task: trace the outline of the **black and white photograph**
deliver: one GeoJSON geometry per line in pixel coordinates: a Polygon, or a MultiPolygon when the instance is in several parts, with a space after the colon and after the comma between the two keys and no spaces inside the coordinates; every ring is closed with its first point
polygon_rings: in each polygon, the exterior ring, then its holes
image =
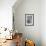
{"type": "Polygon", "coordinates": [[[34,14],[25,14],[25,26],[34,26],[34,14]]]}

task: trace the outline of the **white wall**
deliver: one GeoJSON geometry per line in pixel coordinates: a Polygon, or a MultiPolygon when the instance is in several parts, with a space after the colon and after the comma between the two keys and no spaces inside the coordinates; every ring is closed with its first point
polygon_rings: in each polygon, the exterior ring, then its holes
{"type": "Polygon", "coordinates": [[[41,3],[41,34],[42,42],[42,46],[46,46],[46,0],[42,0],[41,3]]]}
{"type": "Polygon", "coordinates": [[[15,0],[0,0],[0,27],[6,27],[10,29],[12,28],[12,8],[13,4],[17,1],[15,0]]]}
{"type": "Polygon", "coordinates": [[[31,39],[35,41],[36,46],[41,46],[41,1],[39,0],[23,0],[23,2],[16,8],[14,13],[15,17],[15,28],[19,31],[17,32],[22,32],[25,39],[26,38],[31,39]],[[26,12],[28,14],[32,14],[33,12],[34,16],[34,26],[25,26],[25,16],[26,12]]]}

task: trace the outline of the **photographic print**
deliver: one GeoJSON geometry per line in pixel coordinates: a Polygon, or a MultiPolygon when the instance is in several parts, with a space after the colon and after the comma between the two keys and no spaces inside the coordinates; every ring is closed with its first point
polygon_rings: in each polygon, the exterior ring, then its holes
{"type": "Polygon", "coordinates": [[[25,14],[25,26],[34,26],[34,14],[25,14]]]}

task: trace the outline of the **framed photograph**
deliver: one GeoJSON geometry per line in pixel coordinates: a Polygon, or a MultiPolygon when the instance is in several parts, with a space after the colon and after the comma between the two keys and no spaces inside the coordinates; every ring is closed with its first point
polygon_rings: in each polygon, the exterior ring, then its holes
{"type": "Polygon", "coordinates": [[[25,26],[34,26],[34,14],[25,14],[25,26]]]}

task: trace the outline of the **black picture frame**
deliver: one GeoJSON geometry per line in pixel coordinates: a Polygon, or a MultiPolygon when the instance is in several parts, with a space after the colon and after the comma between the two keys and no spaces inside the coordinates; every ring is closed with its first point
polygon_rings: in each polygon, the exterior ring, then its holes
{"type": "Polygon", "coordinates": [[[34,26],[34,14],[25,14],[25,26],[34,26]]]}

